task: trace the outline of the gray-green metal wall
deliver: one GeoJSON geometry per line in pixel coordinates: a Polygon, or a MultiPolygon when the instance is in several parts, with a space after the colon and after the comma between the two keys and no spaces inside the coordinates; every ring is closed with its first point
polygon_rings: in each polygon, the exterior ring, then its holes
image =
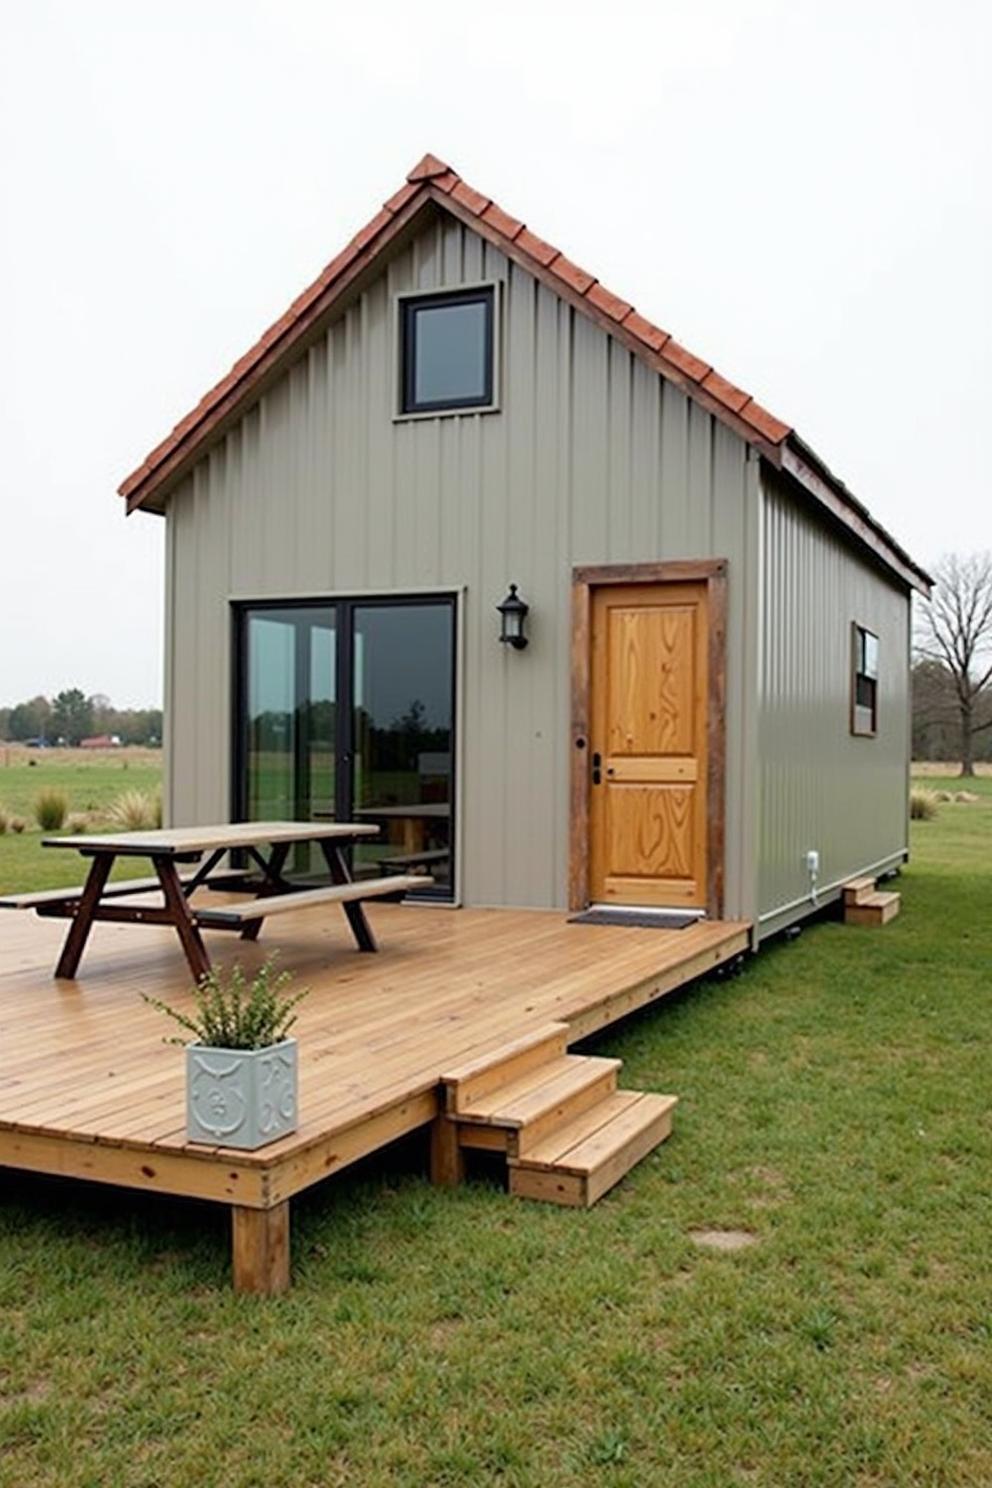
{"type": "Polygon", "coordinates": [[[566,904],[568,833],[570,581],[571,565],[715,556],[729,559],[729,602],[726,913],[752,917],[754,832],[756,592],[748,576],[756,571],[760,519],[759,464],[742,441],[582,316],[458,222],[442,216],[415,238],[193,470],[168,500],[167,808],[175,823],[227,818],[230,808],[231,600],[448,589],[461,593],[459,796],[461,899],[470,904],[548,907],[566,904]],[[490,281],[502,286],[501,412],[395,422],[395,295],[401,291],[490,281]],[[496,608],[512,580],[531,605],[529,649],[519,654],[499,645],[496,608]]]}
{"type": "Polygon", "coordinates": [[[819,897],[835,897],[838,885],[862,870],[881,871],[903,860],[908,848],[908,766],[910,742],[909,657],[910,602],[908,593],[813,513],[783,477],[765,467],[763,474],[759,760],[759,899],[762,933],[768,934],[812,906],[806,853],[814,849],[820,854],[819,897]],[[875,737],[855,737],[850,730],[852,621],[879,636],[878,731],[875,737]]]}
{"type": "Polygon", "coordinates": [[[227,818],[231,809],[232,601],[446,590],[459,593],[458,885],[461,902],[480,905],[565,906],[567,881],[571,567],[578,564],[720,557],[729,562],[725,914],[753,919],[767,934],[810,908],[806,851],[820,851],[822,890],[859,870],[897,862],[906,850],[909,601],[905,590],[836,533],[738,437],[463,225],[442,214],[415,236],[198,463],[167,500],[166,805],[176,824],[227,818]],[[500,412],[396,421],[396,294],[485,281],[501,287],[500,412]],[[849,733],[850,625],[854,619],[880,635],[880,734],[870,741],[849,733]],[[496,606],[513,580],[531,605],[529,648],[520,654],[499,645],[496,606]]]}

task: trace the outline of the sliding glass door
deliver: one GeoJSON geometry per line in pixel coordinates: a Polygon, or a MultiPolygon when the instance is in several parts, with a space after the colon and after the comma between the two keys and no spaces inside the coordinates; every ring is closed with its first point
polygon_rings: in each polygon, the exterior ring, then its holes
{"type": "MultiPolygon", "coordinates": [[[[390,598],[291,605],[264,603],[236,607],[238,672],[235,696],[235,818],[364,821],[379,827],[378,838],[355,849],[353,869],[357,877],[420,869],[434,876],[434,895],[450,899],[453,881],[454,644],[454,600],[450,598],[390,598]]],[[[317,869],[320,861],[305,853],[294,865],[299,876],[317,869]]]]}
{"type": "Polygon", "coordinates": [[[427,871],[450,898],[453,731],[453,609],[451,604],[356,603],[351,628],[353,665],[351,704],[353,739],[352,801],[356,819],[373,821],[380,827],[379,839],[356,850],[356,860],[364,867],[427,871]]]}
{"type": "MultiPolygon", "coordinates": [[[[335,703],[337,675],[336,618],[333,607],[269,607],[247,610],[243,620],[242,714],[238,817],[254,820],[333,820],[336,809],[335,703]]],[[[321,865],[319,849],[302,845],[294,849],[289,871],[304,876],[321,865]]]]}
{"type": "Polygon", "coordinates": [[[334,744],[336,661],[336,619],[332,608],[259,608],[246,614],[245,725],[244,733],[245,815],[251,820],[309,820],[317,814],[333,818],[335,769],[334,744]]]}

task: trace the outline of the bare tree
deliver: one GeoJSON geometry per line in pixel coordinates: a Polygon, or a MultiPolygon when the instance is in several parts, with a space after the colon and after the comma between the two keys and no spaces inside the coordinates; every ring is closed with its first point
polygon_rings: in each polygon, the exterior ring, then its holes
{"type": "Polygon", "coordinates": [[[952,678],[960,727],[962,776],[974,776],[974,740],[977,733],[992,727],[992,714],[986,717],[985,703],[992,699],[992,554],[986,552],[962,556],[949,554],[940,560],[935,569],[936,588],[932,598],[920,614],[918,652],[924,658],[942,663],[952,678]]]}

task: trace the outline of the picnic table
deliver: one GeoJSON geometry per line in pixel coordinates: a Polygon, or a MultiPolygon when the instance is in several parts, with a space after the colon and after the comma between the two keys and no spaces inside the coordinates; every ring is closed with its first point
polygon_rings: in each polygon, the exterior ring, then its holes
{"type": "Polygon", "coordinates": [[[398,875],[354,881],[343,850],[359,840],[375,836],[379,829],[372,824],[273,821],[45,838],[43,847],[71,849],[92,860],[85,884],[75,888],[43,891],[0,898],[0,908],[32,909],[41,916],[69,918],[72,922],[55,970],[55,978],[74,978],[93,923],[100,921],[174,927],[196,981],[211,970],[210,959],[200,931],[204,928],[238,931],[244,939],[256,940],[265,917],[332,902],[342,906],[360,951],[373,952],[378,948],[363,909],[363,901],[375,898],[402,898],[407,891],[433,882],[427,875],[398,875]],[[283,875],[287,859],[294,845],[315,842],[321,847],[330,881],[315,888],[297,888],[283,875]],[[246,901],[201,908],[189,903],[193,891],[203,886],[238,890],[255,895],[246,901]],[[117,858],[150,858],[156,877],[111,882],[110,873],[117,858]],[[219,869],[222,861],[231,851],[244,854],[261,874],[260,882],[249,883],[250,869],[219,869]],[[162,905],[126,901],[158,889],[163,893],[162,905]]]}

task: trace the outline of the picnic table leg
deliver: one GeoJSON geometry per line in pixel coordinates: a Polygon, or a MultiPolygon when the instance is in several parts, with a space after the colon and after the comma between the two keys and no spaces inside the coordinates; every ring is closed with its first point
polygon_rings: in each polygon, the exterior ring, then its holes
{"type": "Polygon", "coordinates": [[[98,906],[114,860],[114,854],[100,853],[94,856],[80,901],[67,936],[54,974],[56,979],[73,979],[90,932],[98,906]]]}
{"type": "MultiPolygon", "coordinates": [[[[257,851],[251,850],[251,854],[263,869],[264,879],[256,899],[289,887],[282,875],[290,848],[290,844],[279,844],[274,847],[267,862],[257,851]]],[[[248,941],[257,941],[264,921],[258,919],[247,923],[240,933],[240,939],[248,941]]]]}
{"type": "Polygon", "coordinates": [[[195,982],[211,971],[211,963],[192,910],[185,897],[175,864],[170,857],[155,855],[152,860],[163,891],[166,907],[179,937],[195,982]]]}
{"type": "Polygon", "coordinates": [[[266,1210],[232,1205],[232,1248],[234,1291],[262,1295],[277,1295],[287,1290],[290,1280],[289,1203],[288,1199],[266,1210]]]}
{"type": "MultiPolygon", "coordinates": [[[[342,906],[360,951],[370,953],[376,952],[378,948],[374,935],[366,917],[361,902],[345,901],[342,906]]],[[[339,847],[327,839],[321,839],[321,845],[328,867],[332,882],[337,885],[347,884],[353,881],[339,847]]]]}

